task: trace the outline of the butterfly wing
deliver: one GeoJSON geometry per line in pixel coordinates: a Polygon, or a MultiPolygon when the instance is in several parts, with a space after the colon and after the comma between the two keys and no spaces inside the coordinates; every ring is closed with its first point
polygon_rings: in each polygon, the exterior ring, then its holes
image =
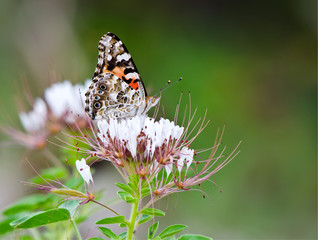
{"type": "Polygon", "coordinates": [[[133,116],[146,114],[149,109],[157,104],[160,98],[155,97],[148,97],[145,88],[135,65],[128,51],[120,39],[114,33],[106,33],[101,39],[98,46],[99,51],[98,62],[92,79],[92,83],[86,94],[86,106],[85,110],[92,119],[99,119],[111,117],[120,118],[135,117],[133,116]]]}
{"type": "Polygon", "coordinates": [[[99,51],[98,62],[93,76],[93,80],[101,74],[106,73],[112,73],[114,74],[124,81],[133,89],[140,92],[140,96],[144,99],[147,95],[146,90],[136,67],[127,49],[120,39],[116,35],[112,33],[106,33],[101,39],[98,46],[99,51]]]}

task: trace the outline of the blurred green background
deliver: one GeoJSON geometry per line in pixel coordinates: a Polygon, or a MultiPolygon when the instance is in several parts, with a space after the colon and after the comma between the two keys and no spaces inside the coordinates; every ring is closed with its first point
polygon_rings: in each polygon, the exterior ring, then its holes
{"type": "MultiPolygon", "coordinates": [[[[211,147],[217,129],[227,124],[223,142],[231,150],[242,139],[241,153],[224,169],[213,178],[223,192],[210,183],[202,186],[210,197],[203,199],[199,192],[186,192],[170,198],[161,204],[163,211],[168,207],[168,214],[161,222],[161,229],[170,224],[177,223],[189,225],[187,232],[204,234],[217,239],[317,239],[317,165],[316,158],[317,136],[316,119],[317,115],[316,88],[316,0],[240,1],[232,0],[166,1],[90,1],[78,0],[58,1],[36,0],[29,1],[3,0],[0,4],[0,72],[1,86],[0,91],[1,123],[19,126],[18,113],[25,81],[30,86],[33,96],[42,96],[44,89],[55,79],[67,79],[75,83],[82,83],[93,74],[97,61],[97,44],[102,35],[110,31],[118,35],[131,53],[150,95],[157,93],[169,79],[173,81],[182,76],[183,81],[163,93],[162,103],[167,117],[172,117],[181,92],[191,91],[192,107],[198,107],[198,116],[202,115],[207,107],[211,123],[197,140],[194,148],[211,147]]],[[[25,151],[2,143],[0,177],[1,196],[0,203],[1,208],[21,196],[29,192],[19,181],[34,174],[24,161],[25,151]]],[[[115,171],[107,166],[96,171],[115,171]]],[[[103,181],[112,181],[105,173],[103,181]]],[[[183,102],[188,102],[186,93],[183,102]]]]}

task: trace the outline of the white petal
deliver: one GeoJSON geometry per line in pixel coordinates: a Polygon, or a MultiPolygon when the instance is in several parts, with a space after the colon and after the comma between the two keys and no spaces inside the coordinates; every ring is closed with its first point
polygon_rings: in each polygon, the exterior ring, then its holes
{"type": "Polygon", "coordinates": [[[165,169],[167,173],[167,178],[169,176],[172,171],[173,165],[173,160],[171,157],[170,162],[168,165],[165,165],[165,169]]]}
{"type": "Polygon", "coordinates": [[[183,147],[180,152],[180,159],[183,159],[183,163],[185,161],[187,166],[187,170],[191,164],[193,160],[194,150],[192,149],[186,148],[188,147],[183,147]]]}
{"type": "Polygon", "coordinates": [[[143,131],[145,134],[147,139],[149,139],[148,142],[147,146],[146,144],[146,149],[145,153],[151,157],[152,159],[155,149],[154,141],[155,135],[155,131],[153,131],[154,127],[154,119],[147,118],[146,117],[144,126],[143,131]]]}
{"type": "Polygon", "coordinates": [[[175,126],[173,130],[171,135],[173,139],[179,140],[179,139],[181,136],[184,130],[184,127],[179,127],[178,125],[176,126],[175,126]]]}
{"type": "Polygon", "coordinates": [[[77,160],[76,161],[76,167],[78,171],[81,175],[85,182],[88,184],[91,182],[93,183],[93,179],[90,171],[90,167],[86,164],[86,161],[83,157],[81,161],[77,160]]]}
{"type": "Polygon", "coordinates": [[[177,168],[180,173],[182,169],[184,164],[184,157],[182,156],[181,155],[177,162],[177,168]]]}
{"type": "Polygon", "coordinates": [[[106,137],[106,134],[109,130],[109,125],[107,121],[105,120],[99,120],[98,119],[97,124],[99,131],[98,135],[97,133],[98,136],[101,140],[102,141],[106,144],[107,144],[107,139],[103,136],[105,135],[106,137]]]}

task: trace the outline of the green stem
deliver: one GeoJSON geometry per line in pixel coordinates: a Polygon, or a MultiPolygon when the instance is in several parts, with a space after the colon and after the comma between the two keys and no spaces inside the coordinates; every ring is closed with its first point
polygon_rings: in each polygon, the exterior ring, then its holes
{"type": "Polygon", "coordinates": [[[101,206],[111,211],[115,214],[119,216],[121,214],[118,213],[114,210],[110,208],[105,205],[94,200],[90,200],[93,202],[100,205],[101,206]]]}
{"type": "Polygon", "coordinates": [[[77,240],[82,240],[82,238],[80,234],[79,230],[76,223],[75,222],[73,218],[71,218],[71,222],[75,231],[76,237],[77,235],[77,240]]]}
{"type": "Polygon", "coordinates": [[[128,226],[127,238],[125,239],[129,240],[132,240],[133,238],[135,227],[136,221],[138,214],[139,203],[139,199],[134,203],[132,205],[131,214],[128,226]]]}

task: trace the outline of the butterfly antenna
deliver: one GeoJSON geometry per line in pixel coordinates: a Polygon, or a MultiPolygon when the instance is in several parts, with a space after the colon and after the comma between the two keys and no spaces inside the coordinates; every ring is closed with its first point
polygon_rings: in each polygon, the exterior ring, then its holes
{"type": "Polygon", "coordinates": [[[171,84],[170,85],[171,81],[169,79],[168,81],[164,87],[160,89],[160,90],[157,94],[153,95],[156,96],[161,95],[161,93],[172,86],[176,84],[182,80],[182,78],[181,76],[178,80],[171,84]]]}

